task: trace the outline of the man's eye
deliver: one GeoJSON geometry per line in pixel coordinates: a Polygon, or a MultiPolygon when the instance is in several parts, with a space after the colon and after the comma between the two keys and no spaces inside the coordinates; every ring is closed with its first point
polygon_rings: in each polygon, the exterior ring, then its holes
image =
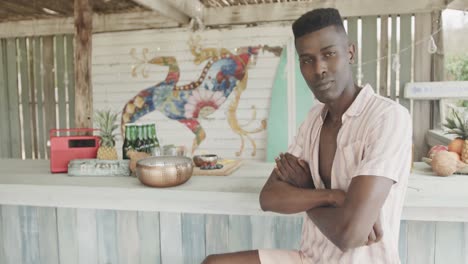
{"type": "Polygon", "coordinates": [[[299,61],[304,64],[308,64],[312,63],[312,59],[308,58],[304,58],[299,61]]]}
{"type": "Polygon", "coordinates": [[[329,57],[337,55],[336,54],[336,52],[332,51],[330,52],[325,53],[325,57],[329,57]]]}

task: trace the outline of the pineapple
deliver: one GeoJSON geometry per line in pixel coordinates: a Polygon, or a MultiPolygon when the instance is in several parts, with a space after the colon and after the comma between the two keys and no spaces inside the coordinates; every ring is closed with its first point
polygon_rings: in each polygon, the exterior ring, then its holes
{"type": "Polygon", "coordinates": [[[116,123],[117,119],[117,114],[113,113],[109,110],[105,111],[97,111],[95,116],[95,120],[100,130],[100,138],[101,136],[100,145],[97,155],[97,159],[106,160],[118,160],[117,152],[115,146],[115,136],[114,132],[118,127],[116,123]]]}
{"type": "Polygon", "coordinates": [[[462,146],[457,147],[461,153],[461,159],[464,163],[468,163],[468,120],[464,120],[464,118],[454,109],[452,109],[452,118],[448,117],[446,119],[446,123],[442,125],[448,129],[447,134],[453,134],[457,136],[457,138],[451,142],[451,145],[456,145],[458,144],[462,146]]]}

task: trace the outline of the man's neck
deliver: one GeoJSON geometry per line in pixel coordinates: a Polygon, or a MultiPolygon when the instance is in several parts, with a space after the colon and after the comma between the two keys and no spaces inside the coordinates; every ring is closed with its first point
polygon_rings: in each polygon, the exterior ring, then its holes
{"type": "Polygon", "coordinates": [[[353,83],[346,88],[341,95],[336,101],[328,103],[326,105],[328,111],[327,115],[327,119],[333,123],[341,123],[342,119],[342,116],[351,105],[359,93],[359,91],[362,89],[353,83]]]}

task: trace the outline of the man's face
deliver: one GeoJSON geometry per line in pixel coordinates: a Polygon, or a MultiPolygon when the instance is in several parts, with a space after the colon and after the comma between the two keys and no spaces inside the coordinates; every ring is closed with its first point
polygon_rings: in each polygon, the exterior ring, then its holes
{"type": "Polygon", "coordinates": [[[313,93],[318,100],[323,103],[327,103],[332,102],[341,96],[344,90],[351,81],[352,84],[352,72],[349,65],[354,58],[354,45],[348,45],[348,41],[345,33],[337,31],[336,26],[329,26],[319,30],[305,35],[296,39],[295,44],[297,52],[299,56],[301,72],[306,82],[313,93]]]}

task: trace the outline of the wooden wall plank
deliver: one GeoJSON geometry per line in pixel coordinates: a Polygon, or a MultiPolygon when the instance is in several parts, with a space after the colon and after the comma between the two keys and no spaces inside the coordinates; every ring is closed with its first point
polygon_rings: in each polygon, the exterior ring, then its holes
{"type": "Polygon", "coordinates": [[[412,37],[411,33],[412,15],[401,15],[400,18],[400,61],[401,65],[400,70],[400,82],[399,99],[399,103],[409,110],[410,110],[410,100],[404,98],[404,88],[406,83],[411,82],[412,60],[412,37]]]}
{"type": "Polygon", "coordinates": [[[140,257],[139,246],[139,238],[137,212],[135,211],[117,211],[117,221],[118,243],[118,256],[119,264],[132,264],[140,262],[139,257],[140,257]]]}
{"type": "MultiPolygon", "coordinates": [[[[55,91],[54,64],[53,40],[53,36],[43,37],[43,47],[42,56],[43,68],[44,72],[42,76],[43,78],[44,105],[45,113],[45,126],[46,138],[49,138],[49,132],[51,128],[56,128],[56,104],[55,91]]],[[[50,156],[50,151],[51,150],[47,149],[48,157],[50,156]]]]}
{"type": "Polygon", "coordinates": [[[299,250],[301,238],[302,230],[302,224],[303,220],[302,216],[293,217],[289,216],[285,216],[283,217],[275,217],[274,226],[274,232],[275,248],[286,249],[290,249],[299,250]]]}
{"type": "Polygon", "coordinates": [[[27,38],[18,38],[18,46],[19,56],[18,60],[21,78],[20,81],[21,85],[20,86],[20,97],[22,113],[22,126],[21,126],[23,142],[23,149],[26,159],[32,159],[33,155],[32,137],[31,112],[32,104],[30,104],[30,85],[29,72],[28,57],[27,38]]]}
{"type": "Polygon", "coordinates": [[[390,81],[390,97],[392,100],[396,100],[396,87],[400,85],[398,84],[397,83],[397,70],[393,65],[395,56],[399,58],[397,59],[401,59],[400,55],[398,54],[397,53],[398,49],[397,44],[398,46],[397,37],[398,39],[397,32],[397,15],[393,15],[391,21],[391,52],[390,63],[391,67],[390,76],[391,80],[390,81]]]}
{"type": "Polygon", "coordinates": [[[38,220],[37,207],[27,206],[19,206],[19,216],[22,246],[22,263],[27,264],[37,264],[40,259],[39,248],[39,229],[38,220]]]}
{"type": "MultiPolygon", "coordinates": [[[[418,161],[428,152],[428,147],[425,141],[425,134],[430,128],[430,117],[427,113],[431,113],[430,102],[421,100],[415,100],[413,103],[413,109],[412,113],[413,121],[413,132],[414,154],[414,160],[418,161]]],[[[431,56],[425,47],[420,45],[415,47],[414,62],[414,81],[419,82],[430,81],[431,65],[431,56]]],[[[431,33],[431,13],[415,14],[415,40],[419,40],[427,38],[431,33]]]]}
{"type": "Polygon", "coordinates": [[[407,221],[402,220],[400,223],[399,244],[398,242],[399,249],[399,253],[401,264],[407,264],[408,244],[408,234],[407,221]]]}
{"type": "Polygon", "coordinates": [[[230,215],[229,218],[228,239],[229,251],[233,252],[249,250],[255,249],[252,246],[252,235],[251,237],[252,229],[251,224],[249,216],[234,215],[230,215]]]}
{"type": "Polygon", "coordinates": [[[182,231],[183,251],[184,263],[200,263],[204,260],[205,256],[205,215],[201,214],[182,214],[182,231]]]}
{"type": "Polygon", "coordinates": [[[160,212],[160,223],[161,245],[161,263],[165,264],[166,263],[180,264],[184,263],[183,257],[182,246],[183,244],[182,237],[181,214],[177,213],[160,212]]]}
{"type": "MultiPolygon", "coordinates": [[[[0,263],[6,263],[5,253],[4,252],[4,247],[5,243],[3,240],[5,236],[4,235],[3,228],[3,224],[2,224],[4,220],[3,221],[2,212],[2,205],[0,205],[0,263]]],[[[0,40],[0,45],[1,45],[1,41],[3,40],[0,40]]],[[[1,49],[0,50],[0,55],[1,53],[1,49]]],[[[0,47],[1,48],[1,46],[0,47]]]]}
{"type": "Polygon", "coordinates": [[[464,254],[464,262],[462,263],[468,263],[468,223],[464,223],[464,254]]]}
{"type": "Polygon", "coordinates": [[[354,63],[352,68],[353,72],[353,79],[354,77],[356,83],[358,83],[357,74],[358,76],[358,56],[360,56],[358,49],[359,42],[358,35],[358,18],[356,17],[348,17],[347,20],[348,36],[351,42],[355,45],[355,49],[356,51],[354,63]]]}
{"type": "Polygon", "coordinates": [[[39,235],[40,247],[39,245],[40,261],[41,263],[54,264],[58,264],[59,262],[58,244],[57,221],[56,212],[56,208],[48,207],[37,207],[38,222],[39,230],[39,235]]]}
{"type": "Polygon", "coordinates": [[[376,92],[377,88],[377,50],[377,16],[367,16],[362,18],[362,30],[363,34],[362,49],[362,68],[363,78],[362,85],[369,83],[376,92]]]}
{"type": "Polygon", "coordinates": [[[381,96],[388,97],[388,86],[387,82],[388,78],[388,60],[389,62],[388,55],[389,42],[388,35],[388,23],[389,17],[385,15],[381,17],[380,32],[380,50],[379,71],[380,71],[379,78],[379,93],[381,96]]]}
{"type": "Polygon", "coordinates": [[[9,118],[7,122],[9,125],[10,133],[11,155],[12,158],[22,158],[21,147],[20,127],[19,110],[18,80],[17,63],[17,54],[16,39],[11,38],[6,40],[6,54],[7,60],[5,64],[7,68],[8,108],[8,114],[9,118]]]}
{"type": "Polygon", "coordinates": [[[36,90],[34,76],[34,38],[27,38],[28,48],[28,60],[27,62],[28,66],[29,89],[30,97],[31,125],[32,147],[32,151],[33,159],[38,159],[39,155],[38,144],[38,137],[37,114],[37,103],[36,90]]]}
{"type": "Polygon", "coordinates": [[[140,264],[161,264],[161,258],[160,235],[160,227],[159,212],[138,212],[138,221],[140,252],[140,264]]]}
{"type": "Polygon", "coordinates": [[[0,151],[0,158],[10,158],[11,156],[10,133],[9,125],[8,92],[7,67],[6,60],[7,62],[6,39],[0,39],[0,120],[3,120],[0,123],[0,149],[3,151],[0,151]]]}
{"type": "Polygon", "coordinates": [[[55,71],[57,83],[56,85],[58,90],[57,94],[58,112],[58,120],[59,128],[67,128],[67,121],[66,100],[66,91],[67,87],[65,85],[65,73],[66,75],[65,66],[65,52],[64,35],[56,35],[55,38],[55,71]]]}
{"type": "Polygon", "coordinates": [[[41,46],[42,40],[39,36],[34,38],[33,51],[34,56],[33,61],[33,70],[34,86],[36,90],[37,112],[36,110],[37,116],[36,118],[37,122],[37,127],[38,131],[37,135],[38,153],[39,153],[38,157],[44,160],[47,156],[46,144],[48,135],[45,131],[45,121],[44,117],[45,111],[44,107],[43,82],[43,73],[42,68],[43,64],[42,59],[42,51],[41,46]]]}
{"type": "MultiPolygon", "coordinates": [[[[181,219],[179,214],[170,213],[163,222],[161,228],[161,238],[166,242],[166,246],[180,244],[175,248],[163,248],[162,252],[168,262],[160,261],[158,212],[145,212],[74,209],[0,205],[0,263],[64,263],[70,264],[79,263],[200,263],[204,256],[205,250],[206,230],[205,215],[184,214],[181,219]],[[180,234],[181,238],[168,242],[167,235],[180,234]],[[178,219],[182,220],[178,223],[180,231],[170,227],[178,219]],[[60,262],[56,258],[59,251],[60,262]],[[119,229],[116,236],[114,229],[119,229]],[[147,247],[143,248],[144,243],[147,247]]],[[[468,223],[441,222],[401,221],[399,248],[401,263],[428,264],[467,263],[468,223]]],[[[259,216],[250,218],[250,223],[245,221],[237,221],[237,229],[229,224],[231,233],[236,232],[250,233],[246,226],[252,226],[253,246],[248,248],[234,248],[230,246],[221,252],[229,252],[261,248],[297,249],[299,246],[302,217],[278,216],[259,216]]],[[[222,218],[212,218],[211,224],[223,224],[222,218]]]]}
{"type": "Polygon", "coordinates": [[[4,261],[1,263],[8,264],[13,264],[22,263],[22,253],[21,232],[21,228],[19,219],[19,207],[12,205],[1,205],[2,215],[1,223],[3,233],[0,239],[1,243],[3,246],[4,261]]]}
{"type": "MultiPolygon", "coordinates": [[[[444,56],[444,41],[443,32],[442,11],[438,10],[434,10],[431,14],[432,22],[431,27],[431,31],[433,35],[434,40],[437,47],[437,51],[431,55],[431,81],[443,81],[445,73],[444,56]]],[[[430,124],[431,128],[435,128],[440,129],[442,126],[441,121],[445,122],[445,120],[440,120],[440,105],[438,101],[431,101],[431,117],[430,124]]]]}
{"type": "Polygon", "coordinates": [[[255,249],[266,249],[275,248],[276,246],[274,234],[274,226],[276,217],[268,216],[251,216],[252,236],[252,247],[255,249]]]}
{"type": "Polygon", "coordinates": [[[98,263],[118,263],[119,255],[117,228],[116,211],[112,210],[97,210],[96,213],[97,242],[98,248],[98,263]]]}
{"type": "Polygon", "coordinates": [[[434,264],[435,256],[435,242],[436,236],[435,231],[435,222],[408,221],[408,250],[407,263],[414,264],[434,264]]]}
{"type": "Polygon", "coordinates": [[[78,243],[77,224],[77,220],[76,209],[70,208],[57,208],[57,221],[58,239],[59,257],[60,263],[74,264],[78,264],[78,243]]]}
{"type": "Polygon", "coordinates": [[[68,126],[71,128],[76,127],[74,126],[75,114],[75,95],[74,62],[74,45],[73,47],[74,39],[74,35],[65,35],[66,49],[65,55],[66,65],[66,74],[67,94],[68,102],[69,122],[68,126]]]}
{"type": "Polygon", "coordinates": [[[98,252],[96,224],[96,210],[92,209],[76,209],[77,224],[76,233],[77,231],[78,253],[78,263],[83,264],[98,264],[98,252]]]}
{"type": "Polygon", "coordinates": [[[228,243],[229,239],[229,216],[225,215],[206,215],[205,219],[206,223],[205,229],[206,231],[206,255],[221,253],[225,253],[229,251],[229,247],[228,243]]]}
{"type": "Polygon", "coordinates": [[[465,253],[464,228],[464,223],[448,222],[437,222],[436,225],[435,263],[441,263],[462,264],[464,263],[465,257],[466,251],[465,253]]]}

